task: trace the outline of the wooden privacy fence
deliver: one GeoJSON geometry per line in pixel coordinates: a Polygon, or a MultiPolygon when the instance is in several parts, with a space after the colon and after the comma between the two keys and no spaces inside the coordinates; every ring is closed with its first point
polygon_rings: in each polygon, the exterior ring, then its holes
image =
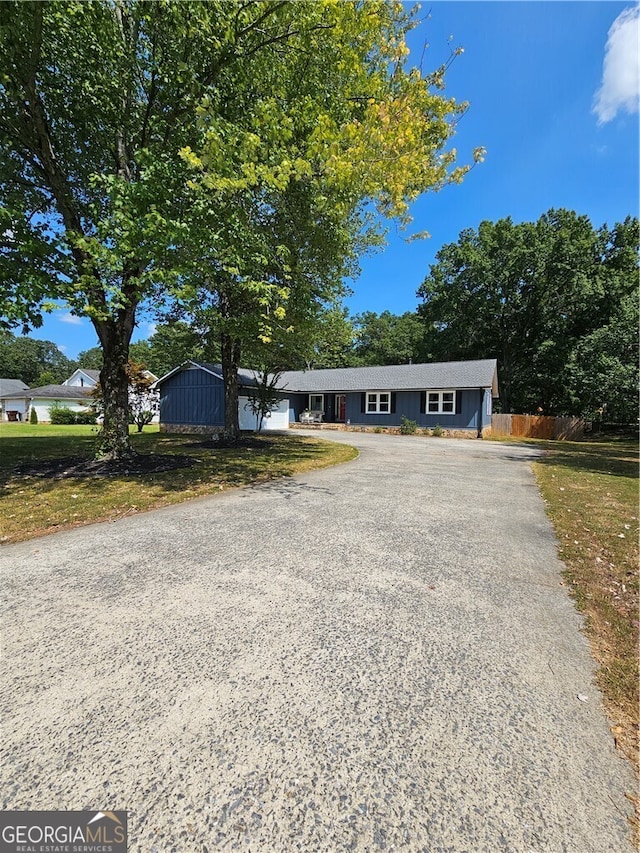
{"type": "Polygon", "coordinates": [[[583,438],[585,425],[583,419],[576,417],[559,417],[509,414],[493,414],[491,428],[493,435],[506,435],[518,437],[563,440],[577,440],[583,438]]]}

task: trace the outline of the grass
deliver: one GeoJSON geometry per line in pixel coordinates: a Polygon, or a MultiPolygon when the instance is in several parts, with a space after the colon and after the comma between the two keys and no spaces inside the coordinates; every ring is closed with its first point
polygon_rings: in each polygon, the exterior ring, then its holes
{"type": "Polygon", "coordinates": [[[533,467],[559,541],[559,554],[566,566],[565,574],[578,608],[586,616],[586,631],[599,666],[597,681],[603,693],[617,744],[638,770],[638,513],[638,444],[630,441],[591,441],[587,442],[541,442],[546,448],[545,457],[533,467]]]}
{"type": "Polygon", "coordinates": [[[297,435],[261,436],[260,443],[264,447],[224,449],[199,447],[204,436],[160,434],[156,428],[147,427],[142,434],[132,433],[132,443],[137,452],[188,455],[199,460],[193,467],[146,475],[52,479],[16,474],[15,467],[24,463],[36,464],[66,457],[92,458],[97,428],[89,426],[56,426],[43,424],[1,423],[0,428],[0,542],[16,542],[67,528],[105,520],[115,520],[124,516],[245,485],[254,484],[348,461],[358,454],[353,447],[297,435]]]}

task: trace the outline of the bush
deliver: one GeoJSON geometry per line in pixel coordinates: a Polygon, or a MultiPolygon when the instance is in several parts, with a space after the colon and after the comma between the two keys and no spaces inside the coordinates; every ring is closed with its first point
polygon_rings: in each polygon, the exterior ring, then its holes
{"type": "Polygon", "coordinates": [[[75,417],[75,413],[67,407],[55,404],[49,408],[50,418],[51,424],[60,425],[74,425],[76,422],[75,417]]]}
{"type": "Polygon", "coordinates": [[[408,419],[403,415],[401,419],[400,433],[403,435],[411,435],[417,433],[418,425],[416,421],[408,419]]]}
{"type": "Polygon", "coordinates": [[[33,407],[31,407],[29,419],[29,423],[33,425],[37,425],[38,423],[38,417],[36,409],[33,407]]]}
{"type": "Polygon", "coordinates": [[[444,435],[444,430],[438,423],[432,430],[432,435],[436,437],[440,437],[444,435]]]}
{"type": "Polygon", "coordinates": [[[71,425],[82,424],[95,425],[96,421],[96,416],[94,411],[74,411],[65,406],[54,404],[49,410],[51,424],[58,425],[71,425]]]}

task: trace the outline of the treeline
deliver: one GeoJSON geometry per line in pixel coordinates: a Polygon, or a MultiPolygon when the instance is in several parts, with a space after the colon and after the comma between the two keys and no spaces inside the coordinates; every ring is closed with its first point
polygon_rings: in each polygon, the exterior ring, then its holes
{"type": "Polygon", "coordinates": [[[516,224],[509,218],[462,231],[457,242],[443,246],[417,294],[421,302],[416,312],[399,315],[367,312],[350,320],[352,342],[341,352],[326,359],[321,352],[315,366],[363,365],[498,358],[501,407],[506,412],[581,415],[630,424],[638,418],[638,283],[639,219],[628,217],[621,223],[595,228],[587,217],[568,210],[549,210],[536,222],[516,224]]]}
{"type": "Polygon", "coordinates": [[[11,332],[0,329],[0,377],[21,380],[30,387],[39,387],[51,384],[59,384],[69,377],[78,365],[76,361],[68,359],[54,342],[38,340],[24,336],[14,336],[11,332]]]}
{"type": "Polygon", "coordinates": [[[605,419],[630,422],[638,416],[638,277],[639,219],[628,217],[621,223],[595,228],[587,217],[568,210],[550,210],[536,222],[515,224],[508,218],[463,231],[457,242],[443,246],[417,294],[422,301],[418,313],[426,328],[428,355],[437,360],[498,357],[501,401],[504,411],[592,415],[602,408],[605,419]]]}

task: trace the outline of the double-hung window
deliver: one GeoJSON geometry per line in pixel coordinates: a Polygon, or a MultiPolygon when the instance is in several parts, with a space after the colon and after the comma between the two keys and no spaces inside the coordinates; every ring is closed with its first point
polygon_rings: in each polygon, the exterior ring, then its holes
{"type": "Polygon", "coordinates": [[[383,413],[391,413],[391,392],[367,392],[366,397],[366,414],[383,413]]]}
{"type": "Polygon", "coordinates": [[[426,414],[455,414],[456,392],[447,390],[448,391],[430,391],[426,392],[426,414]]]}
{"type": "Polygon", "coordinates": [[[309,394],[309,411],[324,411],[324,394],[309,394]]]}

